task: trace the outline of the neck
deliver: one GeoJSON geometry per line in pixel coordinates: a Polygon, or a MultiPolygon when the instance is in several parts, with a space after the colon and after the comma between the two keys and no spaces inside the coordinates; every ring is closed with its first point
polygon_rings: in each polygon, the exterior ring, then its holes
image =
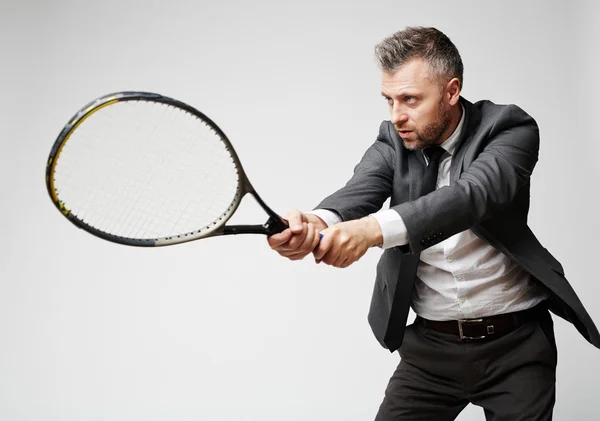
{"type": "Polygon", "coordinates": [[[449,138],[456,129],[462,117],[463,110],[460,102],[457,102],[456,105],[452,106],[449,111],[450,122],[446,130],[441,137],[439,144],[441,144],[449,138]]]}

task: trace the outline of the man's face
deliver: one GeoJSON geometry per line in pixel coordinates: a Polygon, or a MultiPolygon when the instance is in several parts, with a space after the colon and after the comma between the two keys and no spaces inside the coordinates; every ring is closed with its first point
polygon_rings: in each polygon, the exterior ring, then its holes
{"type": "Polygon", "coordinates": [[[440,82],[430,76],[430,71],[427,64],[418,58],[406,63],[394,73],[382,72],[382,94],[387,100],[391,114],[391,120],[402,139],[406,148],[410,150],[418,150],[428,146],[442,143],[450,135],[449,130],[451,119],[449,111],[450,105],[445,101],[440,82]]]}

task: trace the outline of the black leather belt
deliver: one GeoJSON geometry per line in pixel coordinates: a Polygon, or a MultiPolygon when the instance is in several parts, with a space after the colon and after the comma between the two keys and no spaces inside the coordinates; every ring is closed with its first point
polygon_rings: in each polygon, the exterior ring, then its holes
{"type": "Polygon", "coordinates": [[[462,340],[467,341],[488,340],[500,337],[513,331],[528,321],[538,320],[542,311],[547,309],[546,303],[542,302],[531,309],[510,313],[473,319],[467,319],[444,321],[433,321],[425,319],[419,316],[417,318],[424,326],[432,330],[443,333],[456,335],[462,340]]]}

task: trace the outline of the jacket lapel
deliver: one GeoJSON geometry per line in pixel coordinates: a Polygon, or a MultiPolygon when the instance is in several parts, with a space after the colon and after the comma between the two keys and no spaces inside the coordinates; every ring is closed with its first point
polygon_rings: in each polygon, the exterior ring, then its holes
{"type": "Polygon", "coordinates": [[[450,182],[451,184],[458,180],[463,170],[463,167],[465,155],[469,147],[481,119],[481,116],[471,102],[460,96],[460,101],[464,108],[465,116],[465,123],[451,162],[450,173],[450,182]]]}
{"type": "Polygon", "coordinates": [[[408,161],[410,181],[409,201],[413,201],[420,197],[421,188],[423,176],[426,167],[426,163],[421,150],[411,151],[408,155],[408,161]]]}

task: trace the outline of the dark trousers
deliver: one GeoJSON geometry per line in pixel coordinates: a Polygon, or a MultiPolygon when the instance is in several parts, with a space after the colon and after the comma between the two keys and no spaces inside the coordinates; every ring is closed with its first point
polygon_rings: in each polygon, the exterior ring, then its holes
{"type": "Polygon", "coordinates": [[[387,387],[376,421],[441,421],[454,420],[468,403],[482,407],[487,421],[551,421],[555,398],[555,388],[557,353],[552,320],[550,315],[545,309],[538,320],[529,321],[508,334],[492,340],[463,342],[456,336],[429,330],[418,319],[407,328],[402,346],[399,351],[401,360],[387,387]]]}

